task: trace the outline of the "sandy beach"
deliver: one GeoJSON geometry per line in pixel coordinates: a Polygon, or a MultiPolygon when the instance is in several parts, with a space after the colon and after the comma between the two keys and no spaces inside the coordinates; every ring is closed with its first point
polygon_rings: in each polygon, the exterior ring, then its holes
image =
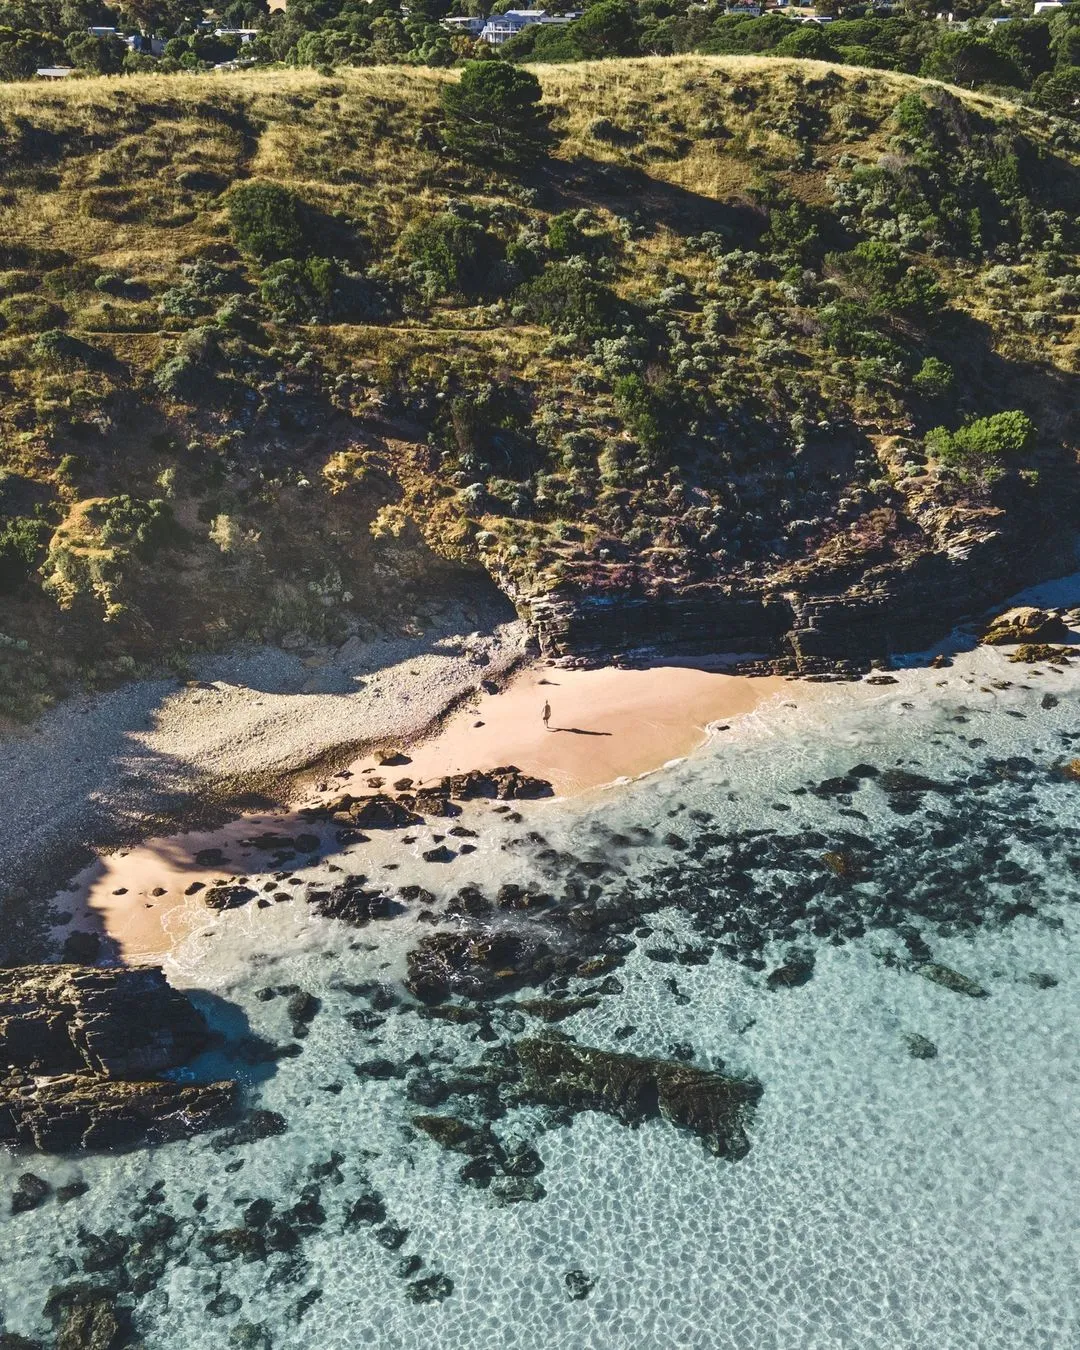
{"type": "Polygon", "coordinates": [[[537,666],[522,671],[497,695],[483,694],[453,714],[437,735],[412,748],[407,773],[420,785],[449,774],[510,764],[550,782],[558,795],[569,795],[652,771],[691,752],[704,741],[711,728],[753,711],[789,685],[782,677],[753,678],[682,667],[571,669],[537,666]],[[542,715],[545,704],[552,712],[546,725],[542,715]]]}
{"type": "Polygon", "coordinates": [[[337,649],[258,648],[199,659],[191,683],[165,679],[132,682],[108,693],[73,696],[31,725],[0,737],[0,892],[39,894],[87,861],[90,849],[117,846],[167,831],[178,819],[210,818],[221,803],[286,804],[318,773],[343,766],[367,748],[415,740],[484,681],[500,683],[527,658],[528,634],[508,604],[446,605],[413,631],[349,641],[337,649]]]}
{"type": "MultiPolygon", "coordinates": [[[[301,797],[298,807],[340,791],[369,792],[391,778],[410,777],[416,785],[456,772],[512,763],[531,775],[549,780],[559,796],[568,796],[656,770],[701,746],[713,727],[730,727],[730,721],[755,710],[791,686],[781,678],[752,678],[684,668],[565,670],[549,665],[532,665],[512,676],[503,692],[474,692],[429,736],[408,748],[408,765],[386,770],[367,758],[331,777],[322,790],[301,797]],[[541,715],[546,700],[553,713],[546,727],[541,715]]],[[[96,860],[75,879],[72,890],[57,900],[74,915],[74,927],[104,933],[122,959],[135,962],[162,958],[196,928],[211,921],[198,889],[243,874],[258,856],[245,841],[265,831],[290,832],[307,828],[293,809],[271,813],[250,813],[215,829],[154,838],[96,860]],[[196,856],[210,848],[222,849],[225,862],[208,865],[196,856]]],[[[362,849],[358,867],[381,866],[388,842],[378,838],[362,849]]]]}

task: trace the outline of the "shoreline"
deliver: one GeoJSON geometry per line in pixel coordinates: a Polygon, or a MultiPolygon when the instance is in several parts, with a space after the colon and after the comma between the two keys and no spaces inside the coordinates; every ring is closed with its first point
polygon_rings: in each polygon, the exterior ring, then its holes
{"type": "Polygon", "coordinates": [[[500,684],[528,659],[529,633],[506,604],[452,603],[441,608],[423,629],[349,640],[337,649],[245,649],[199,659],[195,678],[184,686],[174,679],[139,681],[102,694],[73,696],[50,710],[34,725],[0,734],[0,907],[7,931],[0,945],[0,960],[29,959],[44,942],[45,898],[98,855],[124,848],[156,835],[218,827],[246,809],[281,809],[312,785],[369,748],[411,742],[432,731],[485,681],[500,684]]]}
{"type": "MultiPolygon", "coordinates": [[[[536,662],[511,674],[505,689],[473,691],[407,745],[403,737],[394,744],[400,764],[379,766],[361,759],[283,810],[235,811],[221,829],[195,828],[146,837],[134,847],[97,856],[54,901],[73,905],[72,931],[97,931],[125,962],[167,959],[198,927],[215,922],[200,893],[215,885],[247,884],[249,872],[261,877],[269,864],[253,861],[250,836],[267,832],[289,835],[306,832],[305,811],[343,793],[402,793],[456,773],[511,764],[552,786],[556,803],[648,776],[704,747],[716,723],[724,729],[773,702],[789,682],[683,668],[570,670],[536,662]],[[552,698],[563,715],[546,728],[538,712],[543,698],[552,698]]],[[[377,831],[359,850],[348,848],[365,870],[385,865],[403,838],[377,831]]],[[[438,843],[446,826],[434,817],[414,832],[438,843]]],[[[471,806],[468,821],[479,828],[491,802],[471,806]]],[[[328,866],[336,855],[333,846],[318,866],[333,873],[342,869],[328,866]]]]}

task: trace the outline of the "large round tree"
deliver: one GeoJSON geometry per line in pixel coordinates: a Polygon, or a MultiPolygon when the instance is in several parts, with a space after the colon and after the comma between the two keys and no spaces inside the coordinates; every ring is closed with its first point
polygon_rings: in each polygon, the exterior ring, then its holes
{"type": "Polygon", "coordinates": [[[540,107],[541,86],[534,74],[504,61],[486,60],[467,63],[458,82],[445,85],[442,92],[443,130],[445,139],[450,148],[469,160],[505,168],[521,168],[534,164],[546,151],[549,138],[547,113],[540,107]]]}

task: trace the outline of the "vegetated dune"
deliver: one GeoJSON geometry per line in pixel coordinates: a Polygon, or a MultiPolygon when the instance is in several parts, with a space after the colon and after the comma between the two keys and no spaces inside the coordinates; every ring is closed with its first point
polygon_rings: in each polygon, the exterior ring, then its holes
{"type": "Polygon", "coordinates": [[[914,646],[1021,582],[1065,565],[1075,487],[1080,131],[1009,102],[884,72],[762,57],[685,57],[535,67],[552,117],[552,151],[537,169],[517,178],[454,158],[441,139],[439,89],[456,74],[404,67],[106,79],[0,89],[0,714],[27,716],[77,678],[101,682],[241,639],[332,641],[421,609],[427,596],[495,581],[521,606],[548,650],[603,654],[640,648],[762,653],[786,669],[862,661],[914,646]],[[237,224],[236,195],[251,183],[281,187],[297,232],[256,248],[237,224]]]}

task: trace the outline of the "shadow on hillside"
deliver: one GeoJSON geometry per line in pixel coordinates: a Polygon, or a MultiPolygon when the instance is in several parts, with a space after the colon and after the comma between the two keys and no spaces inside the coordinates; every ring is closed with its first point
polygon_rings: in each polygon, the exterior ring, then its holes
{"type": "Polygon", "coordinates": [[[1021,360],[1003,355],[994,349],[994,334],[990,326],[976,317],[950,311],[946,330],[948,349],[941,352],[956,368],[959,377],[954,415],[957,422],[965,411],[985,415],[988,409],[1022,407],[1031,416],[1044,438],[1067,443],[1080,439],[1080,373],[1063,370],[1043,358],[1043,339],[1036,335],[1024,338],[1030,345],[1030,360],[1021,360]],[[1067,410],[1052,426],[1047,423],[1046,410],[1054,407],[1067,410]]]}
{"type": "Polygon", "coordinates": [[[768,226],[767,214],[747,201],[720,201],[654,177],[640,167],[599,161],[582,156],[569,161],[551,161],[538,179],[553,211],[601,206],[632,217],[651,232],[663,227],[683,236],[716,231],[737,245],[751,246],[768,226]]]}

